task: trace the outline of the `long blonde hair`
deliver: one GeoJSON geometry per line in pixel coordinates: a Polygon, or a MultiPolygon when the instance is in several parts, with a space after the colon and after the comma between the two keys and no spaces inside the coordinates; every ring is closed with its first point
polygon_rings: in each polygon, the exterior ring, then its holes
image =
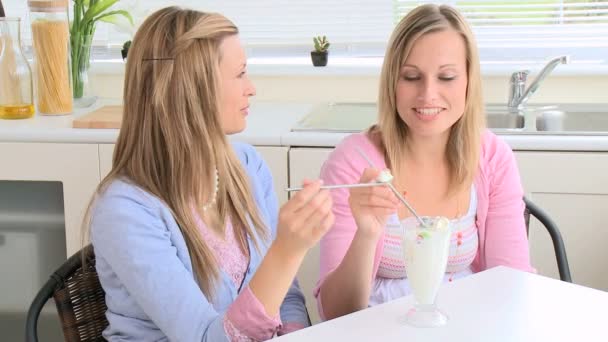
{"type": "Polygon", "coordinates": [[[222,57],[219,45],[224,38],[238,33],[237,27],[222,15],[169,7],[153,13],[145,20],[135,35],[128,56],[125,75],[123,120],[114,153],[112,169],[98,187],[100,193],[112,180],[123,177],[162,200],[170,208],[187,244],[194,271],[200,287],[206,296],[213,297],[219,276],[219,268],[211,250],[202,237],[193,211],[202,216],[204,207],[212,198],[216,168],[219,175],[217,202],[218,222],[206,222],[212,229],[223,234],[228,217],[233,224],[238,242],[243,252],[247,252],[247,237],[251,238],[257,250],[261,241],[269,236],[253,198],[248,178],[221,127],[218,108],[219,84],[219,63],[222,57]]]}
{"type": "Polygon", "coordinates": [[[417,39],[428,33],[451,29],[457,32],[463,37],[466,47],[468,81],[466,102],[463,116],[451,127],[446,150],[446,156],[450,173],[448,194],[452,194],[471,184],[477,170],[481,146],[481,135],[485,125],[478,51],[472,31],[461,14],[450,6],[427,4],[418,7],[408,13],[394,29],[386,51],[380,78],[378,126],[370,128],[370,135],[380,135],[387,165],[397,175],[405,150],[408,132],[408,128],[397,112],[396,99],[396,89],[400,71],[417,39]]]}

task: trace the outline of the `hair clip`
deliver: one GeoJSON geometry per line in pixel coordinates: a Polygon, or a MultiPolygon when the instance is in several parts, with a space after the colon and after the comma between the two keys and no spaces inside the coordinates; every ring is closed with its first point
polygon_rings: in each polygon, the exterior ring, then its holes
{"type": "Polygon", "coordinates": [[[174,60],[174,58],[167,57],[164,57],[160,58],[143,58],[142,61],[153,61],[162,60],[160,61],[165,60],[174,60]]]}

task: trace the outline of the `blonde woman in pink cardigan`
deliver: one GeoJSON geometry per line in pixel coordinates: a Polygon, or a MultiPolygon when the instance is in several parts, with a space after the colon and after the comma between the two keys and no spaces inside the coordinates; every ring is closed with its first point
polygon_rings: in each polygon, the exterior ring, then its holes
{"type": "MultiPolygon", "coordinates": [[[[514,155],[508,145],[486,129],[482,97],[479,59],[472,31],[461,15],[449,6],[423,5],[411,11],[395,28],[387,49],[381,75],[379,97],[379,123],[363,133],[351,135],[339,144],[322,167],[321,177],[326,185],[373,181],[382,169],[388,168],[394,176],[393,183],[420,214],[430,216],[442,215],[451,219],[453,229],[447,271],[443,280],[447,282],[499,265],[504,265],[526,271],[534,271],[530,264],[528,244],[523,215],[523,191],[514,155]],[[356,152],[363,149],[376,168],[370,168],[366,160],[356,152]]],[[[410,290],[403,260],[401,222],[415,219],[385,186],[369,188],[341,189],[332,191],[335,224],[321,241],[320,279],[315,290],[321,318],[330,319],[409,294],[410,290]]]]}

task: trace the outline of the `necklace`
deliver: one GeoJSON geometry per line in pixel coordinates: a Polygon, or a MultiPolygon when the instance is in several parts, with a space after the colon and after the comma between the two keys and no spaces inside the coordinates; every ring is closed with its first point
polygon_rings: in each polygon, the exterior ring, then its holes
{"type": "Polygon", "coordinates": [[[214,191],[211,200],[207,203],[202,206],[203,211],[208,211],[206,210],[216,203],[217,196],[219,189],[219,174],[217,168],[215,168],[214,173],[215,173],[214,182],[214,191]]]}

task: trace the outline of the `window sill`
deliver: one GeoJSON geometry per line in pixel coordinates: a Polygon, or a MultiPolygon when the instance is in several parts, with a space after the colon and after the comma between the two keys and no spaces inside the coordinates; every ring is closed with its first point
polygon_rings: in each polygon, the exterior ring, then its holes
{"type": "MultiPolygon", "coordinates": [[[[328,65],[324,67],[313,67],[309,57],[277,58],[249,58],[248,63],[248,70],[251,75],[258,76],[349,76],[353,77],[362,76],[378,76],[381,70],[382,58],[378,57],[360,58],[330,57],[328,65]]],[[[566,76],[608,76],[608,62],[604,61],[599,62],[591,61],[574,61],[570,64],[558,66],[552,73],[553,75],[566,76]]],[[[514,71],[528,69],[533,74],[541,70],[543,63],[520,61],[493,61],[491,62],[482,62],[481,68],[483,76],[508,76],[514,71]]],[[[112,75],[120,75],[124,74],[125,63],[119,59],[93,60],[91,64],[91,72],[95,74],[112,75]]]]}

